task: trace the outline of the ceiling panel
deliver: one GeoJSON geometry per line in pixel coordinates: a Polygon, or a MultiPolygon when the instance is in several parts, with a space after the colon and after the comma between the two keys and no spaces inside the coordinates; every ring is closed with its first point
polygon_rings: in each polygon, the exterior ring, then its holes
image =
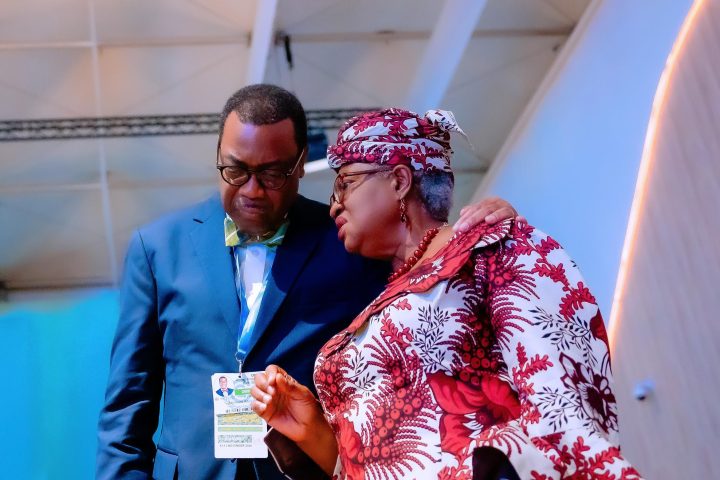
{"type": "Polygon", "coordinates": [[[18,44],[33,43],[85,41],[89,39],[90,19],[87,0],[3,0],[0,9],[0,43],[13,43],[18,44]]]}
{"type": "Polygon", "coordinates": [[[543,3],[547,5],[550,8],[554,9],[562,16],[568,19],[570,24],[578,23],[577,22],[586,10],[590,2],[589,0],[543,0],[543,3]]]}
{"type": "Polygon", "coordinates": [[[95,0],[96,18],[99,43],[109,42],[171,40],[177,41],[211,37],[234,36],[245,39],[253,26],[257,2],[253,0],[230,1],[226,0],[95,0]]]}
{"type": "Polygon", "coordinates": [[[552,37],[519,38],[485,41],[474,40],[469,47],[453,82],[444,99],[444,107],[453,111],[471,139],[479,156],[490,160],[494,158],[512,127],[532,96],[559,52],[558,46],[564,42],[564,38],[552,37]],[[473,67],[479,64],[487,64],[483,67],[473,67]]]}
{"type": "Polygon", "coordinates": [[[100,58],[100,75],[102,83],[102,108],[105,115],[129,115],[187,113],[204,113],[220,111],[227,97],[244,83],[247,62],[248,48],[242,45],[151,47],[143,48],[105,48],[100,58]]]}
{"type": "Polygon", "coordinates": [[[408,85],[419,63],[418,51],[422,50],[424,43],[420,41],[403,40],[386,44],[382,42],[332,43],[303,43],[295,45],[293,49],[295,68],[290,71],[281,56],[279,76],[272,62],[277,59],[277,50],[271,60],[268,70],[268,80],[275,80],[296,92],[306,108],[313,109],[365,107],[374,107],[386,105],[399,105],[404,101],[408,85]]]}
{"type": "Polygon", "coordinates": [[[436,21],[439,3],[435,0],[396,0],[389,2],[385,0],[366,0],[362,2],[351,2],[340,0],[324,0],[305,2],[290,0],[280,0],[279,5],[276,26],[287,33],[294,34],[345,33],[373,32],[386,30],[397,31],[407,31],[430,30],[436,21]]]}
{"type": "Polygon", "coordinates": [[[18,188],[24,185],[42,185],[53,186],[67,184],[90,183],[97,182],[99,177],[98,146],[98,140],[56,140],[39,142],[12,142],[0,143],[0,192],[11,187],[18,188]]]}
{"type": "Polygon", "coordinates": [[[587,0],[537,0],[533,1],[523,0],[490,0],[487,4],[478,23],[478,29],[554,29],[573,26],[577,22],[576,7],[571,7],[572,4],[582,6],[581,14],[587,4],[587,0]]]}
{"type": "Polygon", "coordinates": [[[0,195],[0,246],[0,271],[11,286],[50,286],[54,285],[107,283],[111,278],[111,266],[107,248],[100,190],[88,191],[50,192],[32,192],[0,195]]]}
{"type": "Polygon", "coordinates": [[[0,118],[9,119],[44,118],[91,116],[95,114],[95,103],[91,65],[91,55],[88,49],[73,48],[67,49],[34,49],[0,50],[0,118]]]}
{"type": "Polygon", "coordinates": [[[105,144],[109,183],[113,186],[127,185],[129,183],[144,184],[172,184],[173,182],[206,181],[214,182],[216,178],[215,155],[217,139],[215,135],[189,135],[187,136],[173,136],[106,139],[105,144]]]}

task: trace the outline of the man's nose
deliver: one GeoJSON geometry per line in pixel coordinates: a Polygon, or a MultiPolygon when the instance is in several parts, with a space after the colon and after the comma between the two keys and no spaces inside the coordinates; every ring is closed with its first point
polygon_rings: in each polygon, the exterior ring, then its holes
{"type": "Polygon", "coordinates": [[[249,198],[256,198],[264,196],[265,190],[263,186],[259,182],[256,175],[251,172],[250,177],[246,183],[239,187],[239,191],[245,196],[249,198]]]}

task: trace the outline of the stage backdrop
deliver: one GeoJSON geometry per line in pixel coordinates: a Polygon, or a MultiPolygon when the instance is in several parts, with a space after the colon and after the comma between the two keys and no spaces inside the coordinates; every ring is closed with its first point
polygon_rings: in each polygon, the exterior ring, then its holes
{"type": "Polygon", "coordinates": [[[720,117],[720,66],[716,60],[720,45],[720,0],[697,0],[658,92],[654,109],[654,122],[645,150],[646,173],[636,195],[637,223],[626,244],[627,274],[616,299],[617,313],[613,327],[616,386],[625,452],[649,479],[720,479],[720,457],[716,450],[720,442],[720,347],[720,298],[718,286],[720,282],[720,117]],[[651,381],[654,387],[643,402],[636,400],[633,394],[636,384],[651,381]]]}
{"type": "Polygon", "coordinates": [[[108,371],[110,347],[118,315],[117,294],[114,290],[96,290],[75,293],[61,292],[42,299],[27,295],[6,303],[0,303],[0,384],[3,388],[0,403],[0,478],[39,480],[94,479],[97,419],[102,403],[108,371]]]}

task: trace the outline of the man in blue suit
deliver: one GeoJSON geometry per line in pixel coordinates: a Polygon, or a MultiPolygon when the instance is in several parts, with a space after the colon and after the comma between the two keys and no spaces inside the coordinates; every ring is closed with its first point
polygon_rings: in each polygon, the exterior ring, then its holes
{"type": "MultiPolygon", "coordinates": [[[[226,479],[284,479],[271,459],[235,460],[214,459],[213,436],[213,394],[210,381],[212,373],[237,371],[240,361],[243,371],[263,370],[270,363],[281,365],[299,381],[312,386],[312,369],[317,352],[328,338],[341,329],[381,291],[389,273],[389,265],[345,253],[327,206],[297,195],[307,150],[307,126],[303,108],[293,94],[271,85],[254,85],[241,89],[229,99],[222,114],[217,157],[220,192],[206,201],[163,218],[136,231],[129,244],[122,283],[120,317],[113,345],[105,405],[99,419],[97,479],[226,479]],[[163,397],[162,423],[157,446],[153,442],[163,397]]],[[[492,200],[476,209],[471,219],[481,219],[494,211],[498,220],[515,214],[504,201],[492,200]]]]}

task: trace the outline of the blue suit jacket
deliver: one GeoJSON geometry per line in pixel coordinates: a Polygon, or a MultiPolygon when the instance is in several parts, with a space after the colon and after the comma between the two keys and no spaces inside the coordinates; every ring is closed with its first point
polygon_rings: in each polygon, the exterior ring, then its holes
{"type": "MultiPolygon", "coordinates": [[[[231,248],[224,246],[223,229],[224,212],[217,194],[206,202],[163,218],[135,233],[128,248],[121,292],[120,317],[111,355],[111,364],[105,404],[99,420],[97,478],[178,478],[183,479],[282,478],[271,459],[231,461],[213,458],[213,392],[210,379],[212,373],[236,371],[235,350],[240,311],[233,275],[231,248]],[[164,400],[162,422],[157,448],[151,439],[158,425],[161,396],[164,400]]],[[[282,245],[278,248],[244,370],[261,370],[271,363],[278,364],[305,385],[312,385],[312,371],[316,354],[325,341],[340,330],[381,291],[389,266],[348,254],[338,240],[336,229],[328,214],[328,206],[298,196],[289,214],[290,224],[282,245]]]]}

